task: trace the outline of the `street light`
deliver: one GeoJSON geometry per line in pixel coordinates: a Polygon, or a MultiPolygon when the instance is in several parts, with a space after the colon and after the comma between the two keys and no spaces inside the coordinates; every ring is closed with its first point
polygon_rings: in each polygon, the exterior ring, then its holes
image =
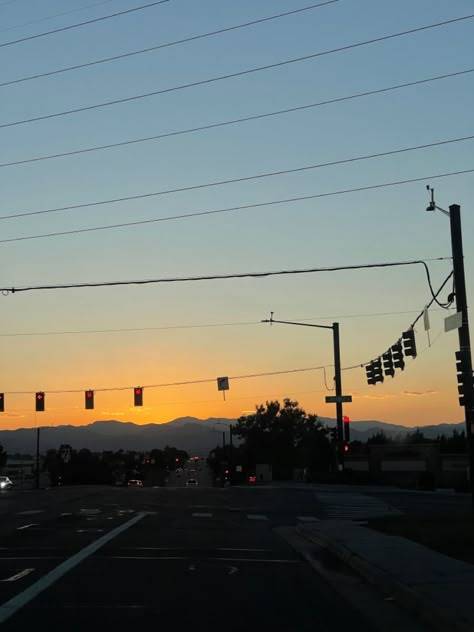
{"type": "Polygon", "coordinates": [[[343,431],[342,387],[342,380],[341,369],[340,352],[339,323],[335,322],[331,325],[320,325],[307,323],[284,321],[276,320],[272,317],[274,312],[271,312],[271,317],[260,322],[273,324],[273,323],[312,327],[327,329],[331,329],[333,333],[334,365],[335,371],[334,381],[335,383],[336,405],[337,433],[338,439],[337,444],[338,448],[337,452],[339,465],[342,470],[344,466],[343,431]]]}
{"type": "Polygon", "coordinates": [[[450,205],[449,212],[437,205],[434,199],[434,189],[427,185],[427,189],[430,193],[430,202],[426,210],[431,211],[437,210],[449,217],[450,224],[454,285],[457,312],[461,314],[461,324],[458,328],[459,352],[463,359],[460,377],[464,390],[462,402],[465,412],[465,418],[467,441],[472,504],[474,509],[474,446],[473,442],[474,406],[474,387],[468,315],[467,296],[466,292],[461,222],[460,206],[456,204],[450,205]]]}

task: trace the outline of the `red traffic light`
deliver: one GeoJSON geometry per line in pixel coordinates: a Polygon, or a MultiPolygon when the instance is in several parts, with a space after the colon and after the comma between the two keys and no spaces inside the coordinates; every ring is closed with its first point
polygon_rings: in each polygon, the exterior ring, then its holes
{"type": "Polygon", "coordinates": [[[35,397],[35,409],[37,412],[41,412],[45,410],[45,393],[43,392],[36,392],[35,397]]]}
{"type": "Polygon", "coordinates": [[[179,462],[179,458],[177,456],[175,460],[177,462],[179,462]]]}
{"type": "Polygon", "coordinates": [[[349,445],[345,444],[344,447],[344,452],[348,452],[349,450],[349,445]]]}
{"type": "Polygon", "coordinates": [[[89,390],[85,391],[85,408],[89,410],[95,409],[94,408],[94,391],[92,390],[89,390]]]}
{"type": "Polygon", "coordinates": [[[343,422],[345,423],[349,423],[350,422],[350,418],[348,416],[344,416],[343,418],[343,422]]]}
{"type": "Polygon", "coordinates": [[[134,390],[134,406],[143,406],[143,388],[141,387],[135,387],[134,390]]]}

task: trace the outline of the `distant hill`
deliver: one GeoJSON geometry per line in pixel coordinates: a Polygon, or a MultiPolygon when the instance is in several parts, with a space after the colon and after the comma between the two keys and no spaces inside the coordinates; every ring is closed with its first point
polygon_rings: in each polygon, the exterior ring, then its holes
{"type": "MultiPolygon", "coordinates": [[[[57,449],[61,444],[69,444],[75,449],[87,448],[93,451],[114,450],[150,450],[154,448],[163,448],[167,445],[174,446],[201,455],[206,455],[215,447],[222,444],[222,432],[226,431],[226,442],[229,436],[226,428],[237,420],[225,418],[211,418],[203,420],[193,417],[182,417],[166,423],[141,425],[113,420],[105,421],[98,421],[82,426],[65,425],[45,428],[41,430],[40,448],[42,453],[51,448],[57,449]]],[[[34,454],[36,449],[36,430],[23,428],[15,430],[0,430],[0,443],[9,454],[34,454]]],[[[392,437],[414,431],[414,428],[372,420],[351,422],[351,439],[365,441],[377,432],[382,431],[392,437]]],[[[457,424],[443,424],[419,427],[425,436],[432,439],[441,434],[450,436],[454,430],[464,430],[464,423],[457,424]]],[[[335,420],[330,418],[321,418],[322,422],[329,426],[335,426],[335,420]]]]}

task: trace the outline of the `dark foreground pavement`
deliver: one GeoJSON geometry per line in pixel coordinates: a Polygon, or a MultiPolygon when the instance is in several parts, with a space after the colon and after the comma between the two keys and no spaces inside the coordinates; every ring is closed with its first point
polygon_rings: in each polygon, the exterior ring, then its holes
{"type": "Polygon", "coordinates": [[[344,570],[332,568],[333,560],[319,561],[317,546],[292,541],[298,525],[315,523],[322,512],[312,489],[160,488],[126,489],[102,488],[62,488],[0,497],[0,622],[3,630],[88,630],[154,628],[174,629],[191,626],[195,630],[305,631],[416,630],[395,607],[384,600],[384,594],[374,594],[355,576],[346,575],[344,570]],[[354,593],[344,597],[344,590],[354,593]]]}

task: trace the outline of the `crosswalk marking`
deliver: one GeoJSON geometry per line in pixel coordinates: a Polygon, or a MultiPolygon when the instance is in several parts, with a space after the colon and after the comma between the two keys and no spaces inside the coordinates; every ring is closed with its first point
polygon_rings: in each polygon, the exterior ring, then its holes
{"type": "Polygon", "coordinates": [[[258,514],[247,514],[247,518],[251,520],[268,520],[268,517],[264,515],[258,514]]]}
{"type": "Polygon", "coordinates": [[[316,498],[322,503],[325,512],[328,518],[344,520],[359,520],[363,518],[382,517],[388,515],[400,515],[403,513],[384,501],[375,497],[356,493],[324,492],[316,493],[316,498]]]}

